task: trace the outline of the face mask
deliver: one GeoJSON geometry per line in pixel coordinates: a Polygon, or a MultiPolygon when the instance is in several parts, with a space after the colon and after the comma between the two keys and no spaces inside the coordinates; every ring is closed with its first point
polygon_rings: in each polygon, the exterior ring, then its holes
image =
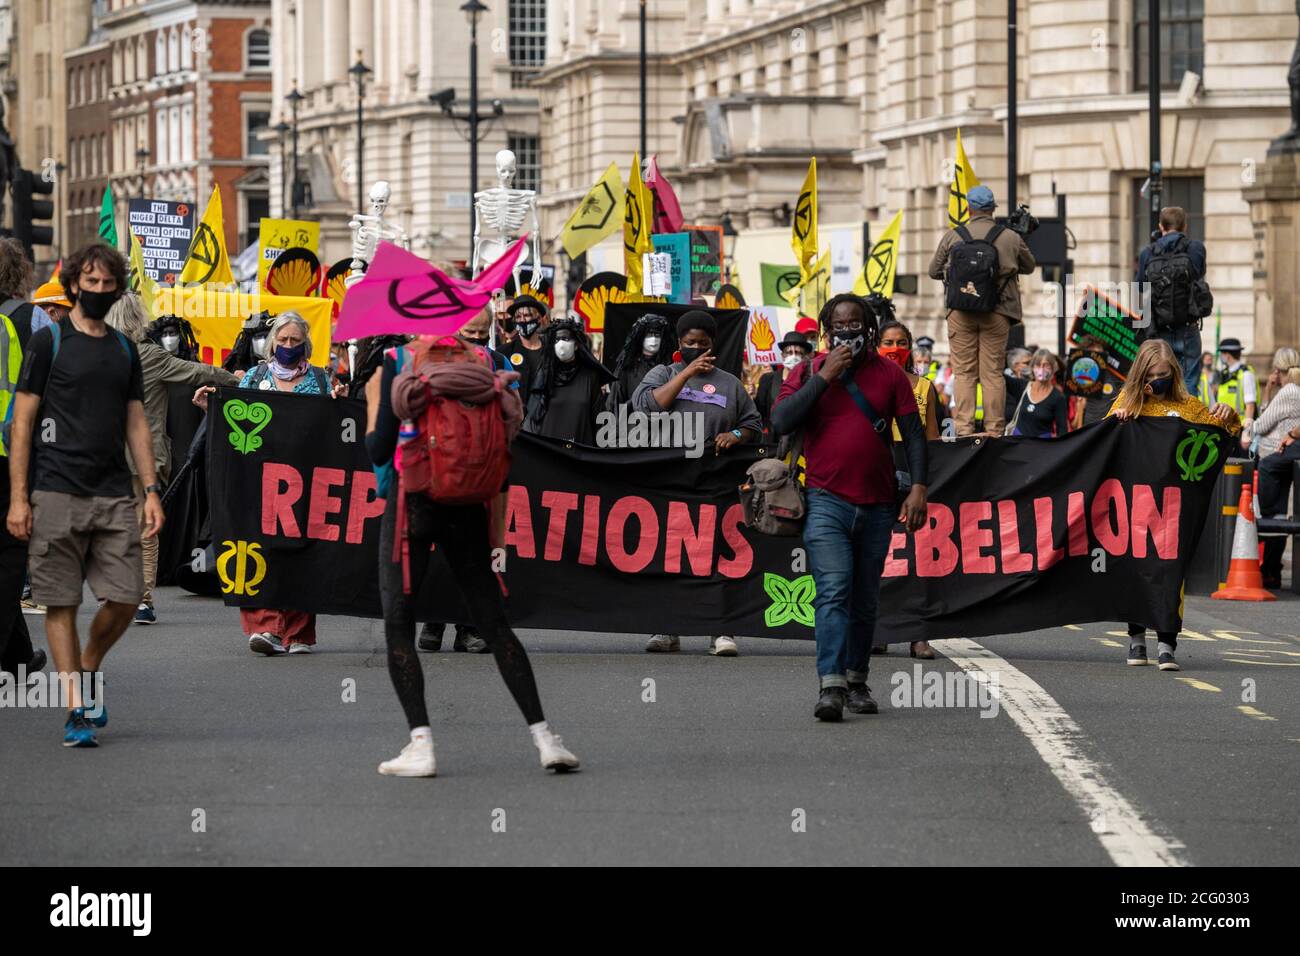
{"type": "Polygon", "coordinates": [[[260,335],[252,338],[251,348],[255,355],[264,359],[268,357],[268,352],[267,347],[269,340],[269,336],[265,335],[260,335]]]}
{"type": "Polygon", "coordinates": [[[792,352],[784,356],[783,361],[784,367],[788,370],[792,370],[804,361],[803,356],[797,352],[792,352]]]}
{"type": "Polygon", "coordinates": [[[1166,377],[1162,378],[1158,378],[1148,382],[1147,385],[1155,396],[1162,396],[1168,393],[1172,387],[1173,381],[1172,377],[1166,377]]]}
{"type": "Polygon", "coordinates": [[[120,292],[116,291],[106,292],[92,292],[83,290],[78,293],[77,302],[83,315],[94,320],[101,320],[107,313],[120,296],[120,292]]]}
{"type": "Polygon", "coordinates": [[[292,368],[297,366],[303,359],[306,349],[305,343],[301,343],[293,347],[276,346],[274,352],[276,363],[285,368],[292,368]]]}
{"type": "Polygon", "coordinates": [[[161,346],[170,353],[175,354],[178,350],[180,339],[179,334],[173,333],[166,333],[161,336],[161,346]]]}
{"type": "Polygon", "coordinates": [[[891,347],[882,347],[878,349],[879,354],[886,359],[896,364],[902,369],[906,369],[910,358],[911,350],[905,346],[893,346],[891,347]]]}
{"type": "Polygon", "coordinates": [[[681,347],[680,351],[682,362],[687,366],[710,350],[707,348],[695,347],[681,347]]]}
{"type": "Polygon", "coordinates": [[[573,361],[576,354],[576,342],[571,340],[557,340],[554,346],[555,355],[559,361],[566,363],[573,361]]]}
{"type": "Polygon", "coordinates": [[[646,335],[643,339],[642,348],[645,355],[651,356],[657,354],[661,344],[661,338],[657,335],[646,335]]]}
{"type": "Polygon", "coordinates": [[[531,338],[537,333],[539,326],[539,321],[528,321],[517,323],[517,328],[520,334],[526,338],[531,338]]]}
{"type": "Polygon", "coordinates": [[[923,363],[918,363],[913,366],[913,373],[919,376],[926,375],[928,372],[928,366],[923,363]]]}
{"type": "Polygon", "coordinates": [[[1052,370],[1047,368],[1040,367],[1033,370],[1034,379],[1039,382],[1048,382],[1052,377],[1052,370]]]}
{"type": "Polygon", "coordinates": [[[851,349],[853,357],[857,357],[865,347],[866,341],[865,333],[859,332],[857,333],[833,333],[831,339],[832,347],[847,346],[851,349]]]}

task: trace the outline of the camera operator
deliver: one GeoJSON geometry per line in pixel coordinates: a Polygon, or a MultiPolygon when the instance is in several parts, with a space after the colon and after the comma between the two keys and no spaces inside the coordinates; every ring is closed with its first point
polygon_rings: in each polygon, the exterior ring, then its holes
{"type": "MultiPolygon", "coordinates": [[[[1003,373],[1010,325],[1021,322],[1022,312],[1017,275],[1031,273],[1037,265],[1019,230],[998,225],[992,217],[996,204],[992,191],[983,185],[972,188],[967,197],[972,216],[967,224],[946,231],[937,248],[929,270],[930,277],[945,281],[950,360],[954,375],[954,399],[957,436],[976,434],[977,387],[981,392],[985,418],[983,430],[998,438],[1004,432],[1006,383],[1003,373]]],[[[1010,218],[1009,223],[1030,231],[1035,223],[1025,210],[1010,218]]]]}

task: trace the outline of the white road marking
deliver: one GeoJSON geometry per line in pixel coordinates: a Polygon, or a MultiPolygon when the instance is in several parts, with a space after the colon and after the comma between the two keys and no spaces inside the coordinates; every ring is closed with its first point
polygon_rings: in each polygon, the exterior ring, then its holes
{"type": "Polygon", "coordinates": [[[1000,706],[1028,739],[1056,777],[1080,807],[1102,845],[1117,866],[1186,866],[1185,846],[1172,838],[1158,834],[1145,822],[1137,809],[1107,781],[1101,762],[1089,753],[1091,746],[1079,725],[1039,684],[998,655],[972,640],[959,638],[934,641],[930,644],[964,671],[998,675],[1000,706]]]}

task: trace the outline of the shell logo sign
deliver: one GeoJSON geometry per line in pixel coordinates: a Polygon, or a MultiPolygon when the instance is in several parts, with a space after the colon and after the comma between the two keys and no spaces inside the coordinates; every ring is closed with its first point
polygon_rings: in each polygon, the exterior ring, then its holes
{"type": "Polygon", "coordinates": [[[752,365],[768,365],[777,364],[782,360],[777,345],[780,332],[774,309],[767,307],[751,307],[746,340],[747,361],[752,365]]]}

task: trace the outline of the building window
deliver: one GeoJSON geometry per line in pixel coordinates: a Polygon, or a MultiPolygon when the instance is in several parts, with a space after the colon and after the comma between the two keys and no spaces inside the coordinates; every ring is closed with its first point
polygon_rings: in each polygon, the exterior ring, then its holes
{"type": "Polygon", "coordinates": [[[181,43],[181,64],[183,69],[188,70],[193,69],[193,57],[194,35],[189,25],[187,25],[183,28],[181,43]]]}
{"type": "MultiPolygon", "coordinates": [[[[167,60],[166,37],[163,31],[159,30],[155,36],[155,75],[162,75],[166,73],[167,69],[167,60]]],[[[146,70],[142,68],[141,73],[146,74],[146,70]]]]}
{"type": "Polygon", "coordinates": [[[259,139],[257,135],[269,126],[270,112],[263,110],[250,111],[246,115],[246,138],[244,156],[258,156],[269,155],[269,141],[259,139]]]}
{"type": "Polygon", "coordinates": [[[260,221],[264,218],[269,218],[270,214],[269,194],[265,192],[249,192],[245,194],[246,213],[244,235],[244,247],[258,244],[260,240],[260,221]]]}
{"type": "Polygon", "coordinates": [[[186,104],[181,107],[181,140],[182,152],[181,159],[184,163],[193,161],[193,105],[186,104]]]}
{"type": "Polygon", "coordinates": [[[508,137],[508,147],[516,156],[517,173],[514,182],[514,188],[538,191],[540,181],[540,144],[538,136],[510,133],[508,137]]]}
{"type": "Polygon", "coordinates": [[[169,72],[178,72],[181,68],[180,35],[179,31],[174,27],[169,31],[168,38],[168,68],[169,72]]]}
{"type": "Polygon", "coordinates": [[[107,63],[101,62],[98,69],[99,73],[99,82],[101,95],[104,99],[108,99],[109,95],[108,70],[107,63]]]}
{"type": "MultiPolygon", "coordinates": [[[[1187,234],[1190,238],[1205,242],[1204,176],[1163,176],[1162,181],[1161,207],[1177,206],[1184,209],[1187,215],[1187,234]]],[[[1135,264],[1140,250],[1150,243],[1150,197],[1141,195],[1141,188],[1147,177],[1133,179],[1133,260],[1135,264]]]]}
{"type": "MultiPolygon", "coordinates": [[[[1203,18],[1204,12],[1204,0],[1160,0],[1160,47],[1161,51],[1160,80],[1162,88],[1178,88],[1184,73],[1190,71],[1203,76],[1204,70],[1203,18]]],[[[1134,19],[1135,89],[1149,90],[1148,21],[1148,0],[1134,0],[1135,14],[1134,19]]]]}
{"type": "Polygon", "coordinates": [[[250,32],[247,37],[247,67],[248,71],[269,70],[271,66],[270,33],[265,30],[258,29],[250,32]]]}
{"type": "Polygon", "coordinates": [[[181,158],[181,141],[182,137],[181,126],[181,116],[179,106],[170,107],[169,117],[168,154],[172,163],[178,163],[181,158]]]}
{"type": "Polygon", "coordinates": [[[156,134],[155,138],[156,150],[156,161],[159,166],[164,165],[173,160],[168,151],[167,119],[166,110],[160,108],[156,114],[156,134]]]}
{"type": "Polygon", "coordinates": [[[511,69],[511,87],[524,87],[545,63],[546,33],[546,0],[509,0],[509,54],[511,69]]]}

